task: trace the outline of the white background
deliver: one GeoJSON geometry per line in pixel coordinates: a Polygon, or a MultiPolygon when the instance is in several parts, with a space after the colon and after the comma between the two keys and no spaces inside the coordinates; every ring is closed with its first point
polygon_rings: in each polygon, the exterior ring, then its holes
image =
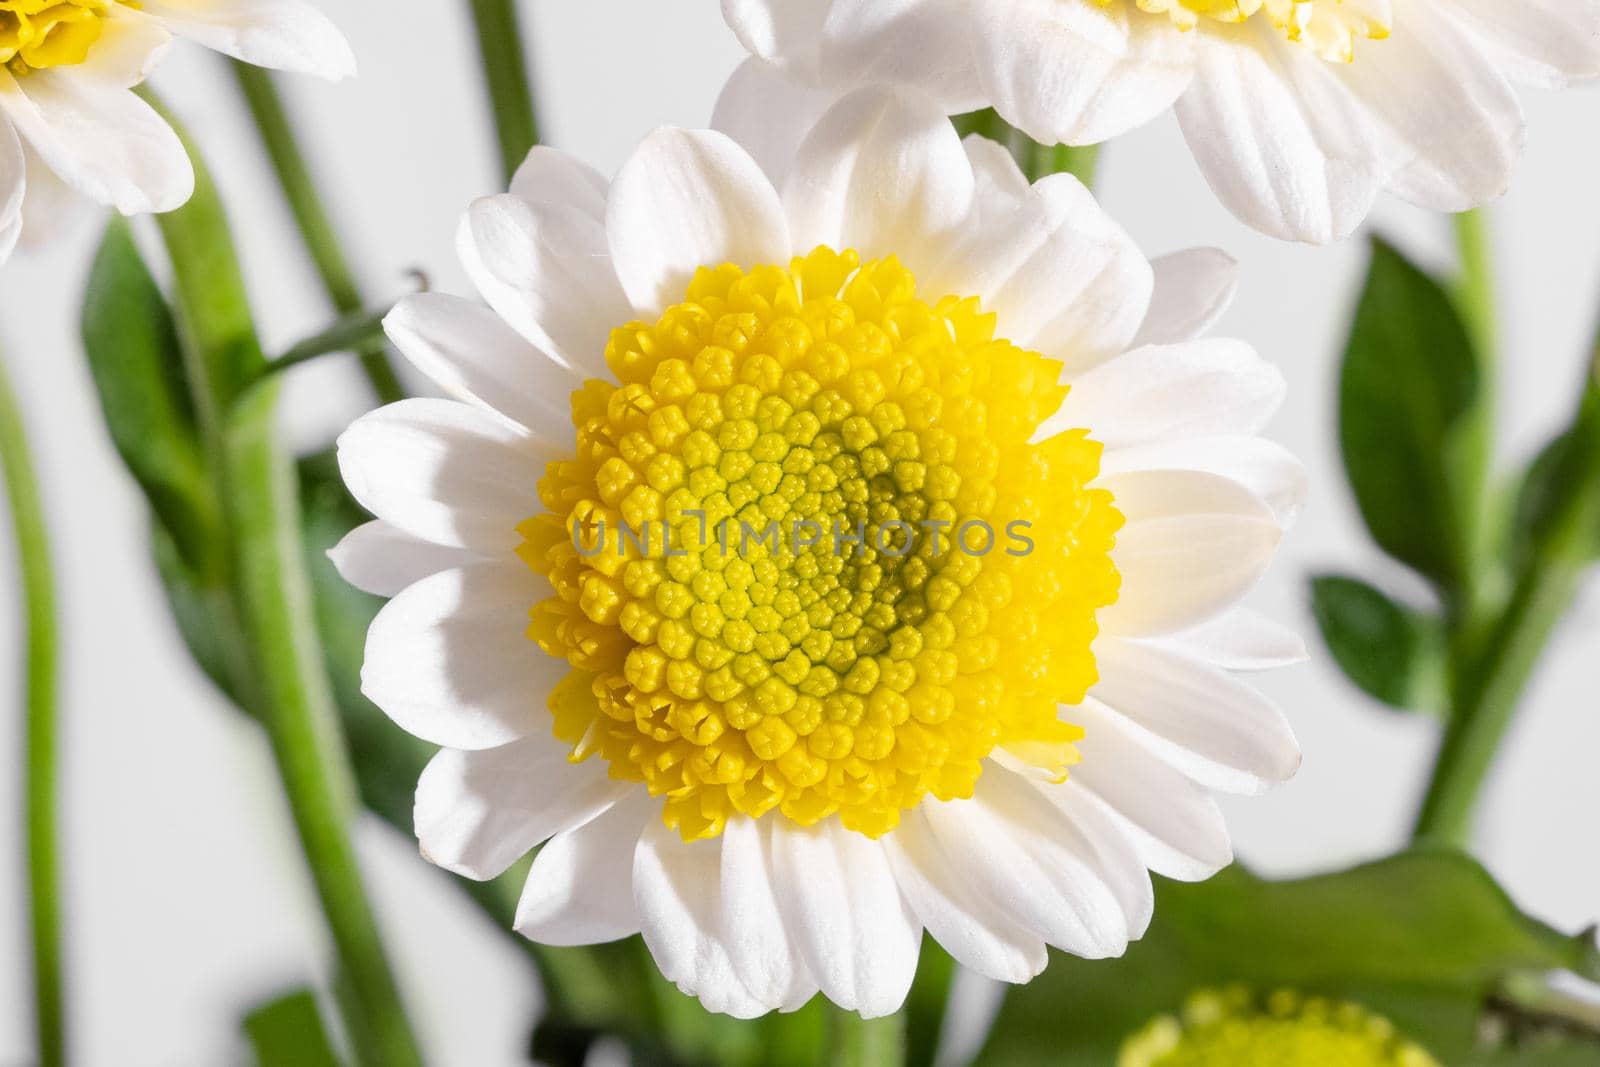
{"type": "MultiPolygon", "coordinates": [[[[264,741],[201,681],[169,624],[144,547],[142,505],[103,432],[76,338],[76,316],[95,226],[87,224],[45,254],[21,255],[0,272],[0,342],[30,420],[59,561],[66,643],[64,724],[65,854],[74,1042],[89,1067],[205,1067],[240,1060],[235,1019],[248,1004],[322,969],[327,949],[264,741]]],[[[457,215],[473,197],[496,190],[497,164],[480,94],[464,1],[321,0],[354,41],[364,76],[350,85],[293,82],[290,99],[370,293],[397,293],[407,267],[423,266],[441,288],[466,291],[450,247],[457,215]]],[[[1113,145],[1100,176],[1104,202],[1152,255],[1195,244],[1219,244],[1243,261],[1243,289],[1221,329],[1249,339],[1287,372],[1291,398],[1271,431],[1310,463],[1312,503],[1257,602],[1309,632],[1304,579],[1315,569],[1344,566],[1368,577],[1388,570],[1360,532],[1333,446],[1335,359],[1366,251],[1360,239],[1326,250],[1285,246],[1247,232],[1213,202],[1169,118],[1113,145]]],[[[1530,149],[1514,193],[1495,209],[1505,300],[1500,422],[1504,457],[1523,457],[1567,411],[1600,294],[1600,159],[1592,149],[1599,99],[1583,92],[1529,97],[1530,149]]],[[[531,0],[525,3],[546,139],[613,171],[641,135],[659,124],[702,125],[739,52],[711,0],[531,0]]],[[[1598,608],[1593,586],[1552,647],[1484,799],[1481,853],[1524,906],[1571,929],[1600,917],[1600,867],[1592,820],[1600,805],[1600,712],[1594,694],[1598,608]]],[[[1307,755],[1299,779],[1269,797],[1230,805],[1241,856],[1265,872],[1301,873],[1377,855],[1402,843],[1435,739],[1433,725],[1376,709],[1347,685],[1318,649],[1317,661],[1264,682],[1292,718],[1307,755]]],[[[478,1067],[518,1063],[537,991],[520,955],[415,854],[414,842],[368,820],[359,842],[386,931],[432,1063],[478,1067]]],[[[329,318],[228,80],[210,55],[184,47],[156,82],[205,147],[233,208],[268,348],[279,351],[329,318]]],[[[24,1063],[31,1047],[21,869],[17,591],[7,532],[0,536],[0,916],[0,1064],[24,1063]]],[[[360,394],[347,366],[298,371],[291,398],[297,443],[326,442],[358,409],[360,394]]],[[[1434,264],[1449,264],[1448,221],[1385,201],[1373,223],[1434,264]]]]}

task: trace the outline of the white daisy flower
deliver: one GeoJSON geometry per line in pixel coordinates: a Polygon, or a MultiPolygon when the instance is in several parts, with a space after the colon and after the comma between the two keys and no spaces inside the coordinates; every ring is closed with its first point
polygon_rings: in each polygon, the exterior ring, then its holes
{"type": "Polygon", "coordinates": [[[252,64],[340,79],[354,74],[355,62],[347,42],[328,19],[304,0],[0,0],[0,262],[6,258],[23,232],[49,222],[44,212],[60,210],[60,185],[127,215],[171,210],[182,205],[193,192],[193,171],[182,143],[156,112],[129,90],[146,79],[175,34],[252,64]],[[29,186],[38,186],[39,203],[24,205],[29,186]]]}
{"type": "Polygon", "coordinates": [[[1281,713],[1228,672],[1291,663],[1304,652],[1296,637],[1236,605],[1265,569],[1301,497],[1300,465],[1257,433],[1283,395],[1282,377],[1240,341],[1197,339],[1232,295],[1233,263],[1217,251],[1186,252],[1151,264],[1070,175],[1029,184],[990,141],[961,142],[938,104],[881,88],[850,95],[813,122],[754,78],[730,86],[715,131],[663,129],[648,137],[612,181],[562,153],[536,148],[506,194],[474,203],[460,228],[459,253],[488,306],[438,293],[408,297],[387,320],[393,342],[455,399],[410,399],[362,417],[338,442],[347,485],[375,516],[332,552],[345,578],[390,600],[369,631],[362,688],[403,729],[443,747],[418,786],[416,832],[430,861],[473,878],[494,877],[542,841],[515,919],[519,932],[545,944],[590,944],[641,933],[664,974],[711,1009],[743,1017],[800,1006],[818,992],[869,1017],[894,1011],[908,993],[924,929],[977,973],[1022,983],[1045,967],[1047,944],[1089,957],[1117,956],[1152,917],[1151,871],[1201,880],[1231,861],[1229,839],[1212,792],[1255,793],[1294,774],[1300,752],[1281,713]]]}
{"type": "Polygon", "coordinates": [[[1009,122],[1044,144],[1095,145],[1175,108],[1187,141],[1215,194],[1244,222],[1276,237],[1320,243],[1348,236],[1367,215],[1380,187],[1430,209],[1459,212],[1495,198],[1507,189],[1524,140],[1523,114],[1511,82],[1553,89],[1600,76],[1600,0],[722,0],[726,18],[750,51],[806,82],[842,87],[873,82],[918,86],[954,113],[991,105],[1009,122]]]}

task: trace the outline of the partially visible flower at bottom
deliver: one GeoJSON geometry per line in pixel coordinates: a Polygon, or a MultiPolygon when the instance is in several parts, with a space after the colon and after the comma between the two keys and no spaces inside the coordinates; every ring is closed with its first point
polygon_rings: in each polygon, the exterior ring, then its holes
{"type": "Polygon", "coordinates": [[[157,66],[174,34],[252,64],[339,79],[354,74],[354,59],[346,41],[330,21],[306,0],[0,0],[0,262],[4,262],[26,229],[30,238],[49,233],[63,205],[60,186],[128,215],[172,210],[187,201],[193,190],[193,174],[184,146],[155,110],[131,92],[157,66]]]}
{"type": "Polygon", "coordinates": [[[1437,1067],[1438,1063],[1424,1048],[1399,1033],[1392,1023],[1356,1004],[1281,990],[1259,999],[1249,988],[1236,986],[1221,990],[1198,990],[1186,1002],[1181,1017],[1161,1016],[1124,1043],[1116,1067],[1437,1067]]]}
{"type": "Polygon", "coordinates": [[[415,829],[430,861],[473,878],[493,878],[542,842],[516,916],[517,930],[539,942],[580,945],[641,934],[665,976],[713,1010],[743,1016],[799,1007],[817,993],[868,1016],[893,1012],[908,993],[924,929],[975,972],[1016,983],[1040,973],[1048,944],[1090,958],[1118,955],[1145,930],[1155,905],[1148,871],[1202,880],[1232,860],[1214,792],[1257,793],[1295,773],[1300,752],[1280,712],[1229,673],[1295,662],[1304,652],[1296,637],[1237,605],[1267,566],[1303,492],[1300,465],[1256,434],[1282,398],[1282,377],[1240,342],[1198,339],[1232,293],[1232,262],[1218,252],[1185,252],[1151,266],[1070,175],[1029,186],[1005,151],[982,139],[963,143],[936,104],[887,91],[862,91],[826,110],[741,80],[718,107],[723,129],[759,128],[761,164],[723,132],[662,130],[647,138],[612,182],[565,154],[535,149],[507,193],[474,203],[460,228],[459,254],[489,307],[436,293],[407,298],[387,320],[391,339],[456,400],[409,400],[363,417],[339,441],[340,466],[355,497],[376,516],[332,553],[347,580],[391,600],[369,632],[362,688],[400,727],[444,747],[418,785],[415,829]]]}

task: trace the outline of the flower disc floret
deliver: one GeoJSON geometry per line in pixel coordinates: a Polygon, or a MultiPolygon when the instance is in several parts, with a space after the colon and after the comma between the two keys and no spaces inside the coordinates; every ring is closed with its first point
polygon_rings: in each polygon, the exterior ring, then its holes
{"type": "Polygon", "coordinates": [[[1438,1062],[1419,1046],[1398,1033],[1393,1024],[1358,1005],[1282,990],[1260,1000],[1247,989],[1237,987],[1219,991],[1208,990],[1195,993],[1185,1006],[1182,1020],[1165,1015],[1125,1043],[1117,1067],[1393,1067],[1439,1067],[1438,1062]]]}
{"type": "Polygon", "coordinates": [[[83,62],[104,31],[104,21],[116,0],[0,0],[0,62],[15,74],[25,74],[32,70],[75,65],[83,62]]]}
{"type": "MultiPolygon", "coordinates": [[[[1361,38],[1379,40],[1389,37],[1391,27],[1377,6],[1362,0],[1135,0],[1139,9],[1151,13],[1168,15],[1181,30],[1197,29],[1203,19],[1225,24],[1239,24],[1254,16],[1264,19],[1291,41],[1305,44],[1327,59],[1348,63],[1354,59],[1356,41],[1361,38]]],[[[1126,0],[1096,0],[1102,7],[1126,0]]]]}
{"type": "Polygon", "coordinates": [[[923,799],[970,797],[985,760],[999,748],[1064,778],[1083,732],[1057,715],[1095,683],[1096,612],[1115,601],[1119,579],[1109,556],[1121,519],[1108,492],[1093,488],[1102,449],[1081,429],[1030,441],[1066,396],[1059,363],[995,337],[995,319],[970,298],[919,299],[913,275],[893,257],[862,264],[856,254],[821,248],[785,266],[700,268],[683,299],[653,323],[633,322],[614,331],[605,356],[617,382],[589,381],[572,396],[575,455],[549,464],[538,491],[546,511],[521,525],[523,561],[550,581],[555,594],[533,608],[530,638],[574,669],[549,698],[556,736],[573,747],[573,759],[602,758],[615,778],[641,781],[665,800],[664,819],[688,840],[719,835],[729,817],[778,815],[806,826],[837,814],[847,828],[877,837],[923,799]]]}

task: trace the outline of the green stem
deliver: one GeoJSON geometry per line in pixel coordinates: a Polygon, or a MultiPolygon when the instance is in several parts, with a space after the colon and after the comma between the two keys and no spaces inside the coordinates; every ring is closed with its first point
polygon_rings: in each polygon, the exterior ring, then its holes
{"type": "Polygon", "coordinates": [[[1070,173],[1079,179],[1085,187],[1093,189],[1099,153],[1099,145],[1092,145],[1079,147],[1063,145],[1048,146],[1024,139],[1025,156],[1022,166],[1030,181],[1034,182],[1055,173],[1070,173]]]}
{"type": "Polygon", "coordinates": [[[525,50],[514,0],[470,0],[487,90],[492,106],[504,176],[509,181],[530,151],[540,140],[525,50]]]}
{"type": "Polygon", "coordinates": [[[1457,654],[1452,673],[1453,706],[1415,831],[1415,837],[1458,846],[1468,843],[1476,799],[1545,644],[1576,596],[1583,574],[1592,560],[1596,530],[1600,528],[1600,353],[1589,368],[1578,413],[1566,434],[1552,482],[1561,494],[1534,533],[1528,555],[1505,609],[1489,622],[1483,640],[1457,654]]]}
{"type": "Polygon", "coordinates": [[[25,728],[26,836],[38,1050],[41,1067],[63,1067],[66,1061],[57,821],[57,723],[58,657],[55,596],[49,544],[39,489],[20,412],[4,366],[0,361],[0,461],[12,513],[26,615],[26,724],[25,728]]]}
{"type": "Polygon", "coordinates": [[[828,1067],[900,1067],[905,1061],[906,1017],[902,1013],[867,1021],[854,1012],[829,1004],[829,1052],[828,1067]]]}
{"type": "Polygon", "coordinates": [[[1492,239],[1488,209],[1477,209],[1453,215],[1453,221],[1459,259],[1459,272],[1454,288],[1458,305],[1485,365],[1492,366],[1498,346],[1492,239]]]}
{"type": "Polygon", "coordinates": [[[202,159],[187,140],[196,175],[196,192],[183,208],[157,217],[173,270],[175,300],[189,388],[199,419],[205,454],[222,504],[225,560],[232,603],[246,637],[248,656],[236,688],[267,730],[302,848],[337,952],[345,1022],[363,1067],[417,1067],[422,1064],[366,896],[348,831],[355,812],[352,776],[318,642],[302,543],[295,469],[273,438],[276,381],[259,382],[266,367],[225,212],[202,159]]]}
{"type": "Polygon", "coordinates": [[[356,792],[316,634],[311,595],[301,545],[297,479],[292,461],[275,444],[273,425],[277,386],[270,380],[257,386],[234,406],[223,435],[221,472],[228,529],[234,556],[236,599],[254,660],[257,697],[299,835],[338,953],[350,1009],[345,1014],[362,1062],[377,1067],[418,1067],[421,1063],[366,895],[349,832],[356,810],[356,792]]]}
{"type": "Polygon", "coordinates": [[[298,343],[278,357],[268,363],[264,373],[275,374],[325,355],[357,349],[375,342],[381,344],[384,334],[383,323],[390,309],[373,312],[360,312],[344,317],[325,330],[298,343]]]}
{"type": "MultiPolygon", "coordinates": [[[[298,227],[303,242],[317,270],[328,297],[339,313],[349,315],[366,306],[353,272],[343,252],[335,229],[318,191],[270,71],[234,61],[231,66],[298,227]]],[[[407,395],[389,360],[386,346],[380,336],[355,350],[379,403],[390,404],[407,395]]]]}

